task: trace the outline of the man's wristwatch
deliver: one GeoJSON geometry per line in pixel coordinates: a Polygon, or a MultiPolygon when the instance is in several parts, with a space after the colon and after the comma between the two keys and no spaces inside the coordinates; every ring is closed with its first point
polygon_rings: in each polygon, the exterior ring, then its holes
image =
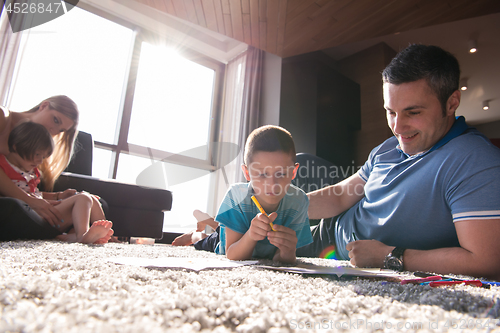
{"type": "Polygon", "coordinates": [[[384,262],[384,268],[389,269],[391,269],[397,271],[403,271],[404,266],[403,261],[403,254],[406,249],[398,247],[395,247],[393,251],[386,256],[384,262]]]}

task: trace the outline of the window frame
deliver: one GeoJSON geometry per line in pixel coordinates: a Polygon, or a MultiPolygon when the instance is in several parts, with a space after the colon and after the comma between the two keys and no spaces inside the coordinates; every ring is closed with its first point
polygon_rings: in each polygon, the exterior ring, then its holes
{"type": "Polygon", "coordinates": [[[116,136],[114,143],[109,143],[94,141],[95,148],[111,151],[110,169],[107,177],[116,179],[120,154],[127,154],[159,161],[164,161],[194,168],[215,171],[218,167],[218,156],[213,156],[217,150],[212,146],[219,141],[222,118],[224,88],[226,64],[181,45],[168,36],[162,35],[144,28],[91,5],[80,2],[77,7],[133,30],[135,35],[128,58],[128,67],[124,79],[120,109],[118,113],[116,136]],[[208,68],[214,70],[214,82],[212,94],[211,119],[209,131],[207,160],[203,160],[134,144],[127,142],[130,125],[135,87],[137,79],[142,42],[148,42],[155,46],[159,43],[180,46],[178,52],[182,57],[208,68]]]}

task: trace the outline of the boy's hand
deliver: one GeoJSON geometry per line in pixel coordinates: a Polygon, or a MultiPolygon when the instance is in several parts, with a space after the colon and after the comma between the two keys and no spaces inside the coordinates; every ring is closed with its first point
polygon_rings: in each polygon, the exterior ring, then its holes
{"type": "Polygon", "coordinates": [[[269,231],[272,230],[269,223],[274,221],[278,213],[274,212],[269,215],[269,217],[261,213],[257,214],[251,222],[250,227],[248,231],[250,238],[255,241],[259,241],[265,239],[267,236],[269,231]]]}
{"type": "Polygon", "coordinates": [[[277,256],[273,259],[285,262],[295,262],[296,258],[296,246],[298,241],[296,233],[293,229],[280,225],[274,224],[274,229],[277,231],[272,231],[272,230],[267,233],[267,237],[270,243],[278,248],[277,256]]]}

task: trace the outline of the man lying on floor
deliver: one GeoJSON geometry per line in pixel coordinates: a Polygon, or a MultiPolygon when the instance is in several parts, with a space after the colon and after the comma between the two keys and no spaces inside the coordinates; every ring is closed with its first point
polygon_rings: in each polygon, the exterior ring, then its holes
{"type": "Polygon", "coordinates": [[[394,135],[372,151],[363,167],[355,174],[341,183],[309,193],[309,219],[336,217],[313,228],[313,243],[297,250],[297,256],[316,257],[328,246],[335,246],[339,259],[347,260],[359,267],[383,267],[397,270],[424,271],[446,274],[450,273],[492,278],[500,281],[500,165],[500,151],[484,136],[466,124],[464,117],[454,117],[462,96],[459,89],[460,70],[458,62],[453,55],[435,46],[411,45],[396,56],[383,72],[384,106],[387,112],[388,124],[394,135]]]}

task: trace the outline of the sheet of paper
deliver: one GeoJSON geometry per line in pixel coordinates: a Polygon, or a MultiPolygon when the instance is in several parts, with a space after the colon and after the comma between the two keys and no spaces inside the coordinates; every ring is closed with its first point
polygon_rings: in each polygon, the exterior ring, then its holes
{"type": "Polygon", "coordinates": [[[146,267],[176,268],[183,268],[191,270],[198,271],[205,269],[222,268],[232,268],[246,265],[250,265],[258,263],[258,261],[234,261],[213,259],[201,258],[184,258],[174,257],[152,258],[124,257],[110,257],[105,260],[118,264],[139,266],[146,267]]]}
{"type": "Polygon", "coordinates": [[[401,276],[397,271],[375,268],[359,268],[347,266],[333,266],[335,267],[313,265],[313,264],[301,263],[292,267],[282,266],[278,267],[274,266],[258,265],[256,267],[300,274],[319,274],[336,275],[339,277],[346,275],[347,276],[372,277],[389,278],[401,278],[401,276]]]}

